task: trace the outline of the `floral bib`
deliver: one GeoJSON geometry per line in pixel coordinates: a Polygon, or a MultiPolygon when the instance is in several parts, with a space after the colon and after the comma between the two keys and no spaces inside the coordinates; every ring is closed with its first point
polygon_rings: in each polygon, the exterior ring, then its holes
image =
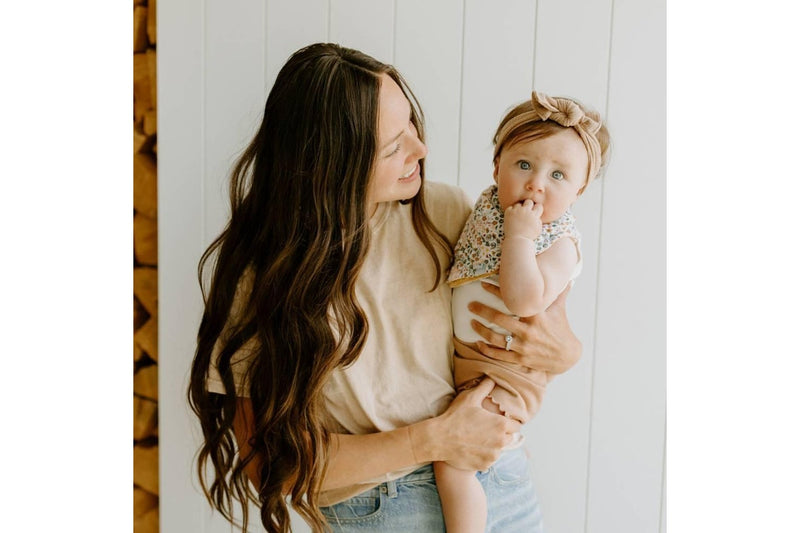
{"type": "MultiPolygon", "coordinates": [[[[496,185],[492,185],[480,195],[455,247],[453,264],[448,279],[449,286],[454,287],[499,273],[501,246],[504,236],[503,224],[504,214],[500,207],[496,185]]],[[[569,209],[560,217],[550,223],[543,223],[541,233],[535,241],[537,255],[545,251],[561,237],[571,237],[579,248],[580,236],[576,228],[574,216],[569,209]]]]}

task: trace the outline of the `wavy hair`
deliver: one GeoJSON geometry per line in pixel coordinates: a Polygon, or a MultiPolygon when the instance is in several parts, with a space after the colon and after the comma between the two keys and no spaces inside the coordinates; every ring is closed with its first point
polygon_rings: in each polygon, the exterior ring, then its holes
{"type": "MultiPolygon", "coordinates": [[[[197,457],[197,470],[203,492],[212,506],[233,523],[236,505],[242,506],[242,529],[248,529],[248,499],[260,505],[262,523],[268,532],[289,532],[289,517],[286,490],[296,511],[318,532],[328,527],[319,509],[318,496],[328,457],[330,435],[323,424],[323,387],[332,372],[357,360],[370,327],[355,295],[355,283],[369,246],[367,191],[377,153],[378,106],[381,73],[397,81],[412,105],[412,121],[424,141],[423,117],[416,99],[396,69],[360,52],[333,44],[318,43],[296,51],[282,68],[267,99],[259,130],[234,167],[230,185],[231,217],[223,232],[213,241],[200,260],[198,272],[205,308],[199,328],[188,393],[189,404],[200,421],[204,440],[197,457]],[[233,422],[238,407],[231,359],[241,350],[250,346],[246,379],[254,417],[251,428],[250,453],[242,457],[236,444],[233,422]],[[216,367],[227,393],[218,394],[207,391],[209,371],[216,367]],[[260,474],[260,485],[254,494],[244,470],[254,460],[260,474]],[[207,269],[212,268],[208,292],[203,283],[207,269]]],[[[437,248],[452,252],[446,238],[433,225],[425,210],[423,187],[410,201],[414,228],[435,266],[434,289],[442,280],[437,248]]]]}

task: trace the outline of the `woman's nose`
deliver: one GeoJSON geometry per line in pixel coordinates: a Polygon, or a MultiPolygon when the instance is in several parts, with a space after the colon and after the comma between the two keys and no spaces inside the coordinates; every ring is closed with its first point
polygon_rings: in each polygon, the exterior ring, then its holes
{"type": "Polygon", "coordinates": [[[414,154],[419,160],[427,156],[428,150],[427,146],[417,137],[415,139],[417,146],[414,154]]]}
{"type": "Polygon", "coordinates": [[[422,141],[419,137],[417,129],[413,123],[409,123],[409,127],[411,132],[411,136],[415,141],[417,146],[415,150],[413,150],[411,156],[420,159],[424,158],[428,152],[428,148],[422,141]]]}

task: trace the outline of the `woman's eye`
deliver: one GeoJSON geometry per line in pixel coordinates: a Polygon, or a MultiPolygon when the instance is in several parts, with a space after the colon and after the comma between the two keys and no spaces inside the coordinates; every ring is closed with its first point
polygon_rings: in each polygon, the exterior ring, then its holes
{"type": "Polygon", "coordinates": [[[563,174],[561,171],[555,171],[551,174],[553,178],[557,180],[561,180],[564,179],[564,175],[563,174]]]}
{"type": "Polygon", "coordinates": [[[531,166],[529,162],[525,161],[520,161],[519,164],[519,168],[523,170],[530,170],[531,168],[531,166]]]}
{"type": "Polygon", "coordinates": [[[400,144],[398,143],[396,147],[392,152],[387,155],[387,157],[394,155],[399,152],[400,148],[400,144]]]}

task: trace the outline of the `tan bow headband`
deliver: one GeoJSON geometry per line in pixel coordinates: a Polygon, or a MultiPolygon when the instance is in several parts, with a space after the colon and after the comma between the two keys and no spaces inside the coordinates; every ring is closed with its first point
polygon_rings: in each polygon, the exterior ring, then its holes
{"type": "Polygon", "coordinates": [[[566,98],[553,98],[533,90],[531,100],[533,110],[516,116],[507,122],[497,136],[498,140],[503,139],[516,127],[531,120],[551,120],[564,127],[571,127],[578,133],[586,148],[589,158],[589,168],[586,186],[595,178],[600,169],[602,158],[600,144],[596,136],[601,127],[601,123],[587,115],[576,102],[566,98]]]}

